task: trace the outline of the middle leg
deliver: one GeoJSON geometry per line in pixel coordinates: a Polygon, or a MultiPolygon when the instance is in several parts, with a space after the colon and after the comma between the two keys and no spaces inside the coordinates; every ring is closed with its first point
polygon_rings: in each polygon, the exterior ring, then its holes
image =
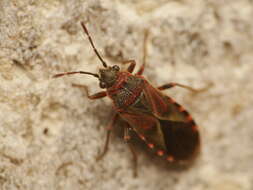
{"type": "Polygon", "coordinates": [[[111,131],[113,127],[119,116],[117,116],[119,115],[115,113],[112,120],[107,128],[107,134],[105,143],[102,153],[97,156],[96,160],[98,161],[102,159],[105,155],[107,152],[109,147],[109,143],[111,134],[111,131]]]}

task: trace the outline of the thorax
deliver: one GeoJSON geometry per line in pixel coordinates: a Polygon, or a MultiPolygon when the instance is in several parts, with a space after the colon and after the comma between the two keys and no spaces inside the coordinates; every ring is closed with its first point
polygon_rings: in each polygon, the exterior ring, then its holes
{"type": "Polygon", "coordinates": [[[117,81],[113,86],[106,90],[109,97],[113,100],[114,105],[119,112],[126,109],[130,106],[135,103],[142,94],[145,79],[140,76],[136,75],[133,75],[127,72],[120,72],[117,81]]]}

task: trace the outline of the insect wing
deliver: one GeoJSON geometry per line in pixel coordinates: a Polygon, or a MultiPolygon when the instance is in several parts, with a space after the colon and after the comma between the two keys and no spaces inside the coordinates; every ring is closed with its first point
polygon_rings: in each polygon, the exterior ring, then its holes
{"type": "Polygon", "coordinates": [[[142,140],[146,142],[148,146],[149,147],[155,150],[166,150],[166,145],[163,136],[163,132],[160,127],[160,124],[156,117],[150,114],[146,113],[136,112],[136,110],[132,109],[131,111],[125,112],[120,114],[121,118],[125,120],[135,131],[140,138],[142,140]]]}
{"type": "Polygon", "coordinates": [[[190,114],[180,105],[173,100],[169,97],[161,93],[160,91],[153,87],[147,82],[144,88],[145,97],[149,103],[150,101],[151,111],[152,109],[154,114],[158,119],[160,128],[163,133],[163,138],[166,145],[167,154],[173,156],[175,160],[186,160],[191,158],[199,150],[200,140],[199,133],[196,125],[190,114]]]}

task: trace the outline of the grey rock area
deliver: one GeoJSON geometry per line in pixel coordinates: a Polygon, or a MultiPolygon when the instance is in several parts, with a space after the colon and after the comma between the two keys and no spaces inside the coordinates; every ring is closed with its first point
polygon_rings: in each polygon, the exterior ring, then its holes
{"type": "Polygon", "coordinates": [[[21,0],[0,0],[0,173],[0,190],[109,190],[113,189],[124,190],[249,190],[253,190],[253,75],[253,4],[252,0],[155,0],[21,0]],[[51,78],[54,74],[67,71],[82,71],[97,72],[101,66],[80,26],[80,20],[85,22],[100,53],[109,64],[117,64],[124,68],[121,61],[131,59],[137,60],[137,70],[142,63],[144,30],[149,29],[147,65],[143,75],[155,86],[170,82],[176,82],[188,85],[198,89],[205,88],[201,93],[195,94],[179,87],[164,91],[167,95],[171,96],[188,110],[199,125],[202,140],[201,153],[192,166],[187,169],[171,169],[159,164],[166,161],[147,156],[148,150],[139,150],[138,178],[133,178],[132,155],[120,136],[114,133],[111,140],[108,154],[98,163],[95,158],[103,148],[106,135],[106,128],[111,118],[111,102],[108,98],[92,101],[88,99],[82,89],[73,87],[72,84],[86,84],[92,93],[100,91],[96,78],[83,75],[66,76],[61,78],[51,78]]]}

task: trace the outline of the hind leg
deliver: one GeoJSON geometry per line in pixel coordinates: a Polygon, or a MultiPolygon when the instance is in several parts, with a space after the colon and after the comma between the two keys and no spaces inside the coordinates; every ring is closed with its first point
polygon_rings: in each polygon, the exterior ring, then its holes
{"type": "Polygon", "coordinates": [[[160,90],[165,90],[176,86],[187,89],[193,92],[198,92],[202,90],[195,89],[189,86],[177,83],[170,82],[172,83],[168,83],[158,87],[156,87],[160,90]]]}
{"type": "Polygon", "coordinates": [[[130,133],[129,135],[130,130],[129,132],[130,129],[128,124],[126,122],[124,129],[124,140],[125,142],[128,146],[132,154],[133,158],[133,164],[134,164],[133,168],[134,172],[133,170],[133,176],[136,177],[138,176],[137,167],[138,169],[138,158],[136,153],[132,144],[129,143],[129,141],[131,138],[130,133]]]}

